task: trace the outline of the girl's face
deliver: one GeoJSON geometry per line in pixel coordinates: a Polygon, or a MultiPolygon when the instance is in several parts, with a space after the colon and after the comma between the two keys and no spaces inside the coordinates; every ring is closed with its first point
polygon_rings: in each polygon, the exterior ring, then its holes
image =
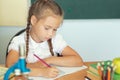
{"type": "Polygon", "coordinates": [[[34,40],[39,43],[40,42],[46,41],[47,40],[53,37],[56,33],[56,32],[60,25],[62,21],[62,17],[58,16],[49,16],[45,18],[39,20],[34,16],[31,17],[31,22],[32,26],[30,32],[30,34],[33,39],[34,40]]]}

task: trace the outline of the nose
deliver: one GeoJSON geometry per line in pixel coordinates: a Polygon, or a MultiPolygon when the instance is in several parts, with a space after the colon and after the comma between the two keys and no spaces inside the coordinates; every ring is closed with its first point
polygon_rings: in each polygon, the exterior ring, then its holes
{"type": "Polygon", "coordinates": [[[49,37],[52,37],[53,33],[53,31],[51,29],[48,33],[49,37]]]}

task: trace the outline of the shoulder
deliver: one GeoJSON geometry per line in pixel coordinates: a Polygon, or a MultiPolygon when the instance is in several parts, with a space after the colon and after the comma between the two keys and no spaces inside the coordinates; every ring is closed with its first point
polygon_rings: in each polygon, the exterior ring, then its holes
{"type": "Polygon", "coordinates": [[[66,43],[62,35],[60,34],[56,34],[52,39],[52,43],[54,44],[55,42],[55,44],[62,43],[66,43]]]}
{"type": "Polygon", "coordinates": [[[25,43],[25,33],[23,33],[19,35],[14,37],[13,38],[10,43],[12,45],[17,45],[25,43]]]}
{"type": "Polygon", "coordinates": [[[12,41],[20,41],[20,42],[25,40],[25,32],[17,36],[13,37],[12,41]]]}
{"type": "Polygon", "coordinates": [[[55,34],[57,35],[53,37],[52,41],[53,47],[55,52],[60,53],[61,53],[63,49],[67,46],[67,44],[63,37],[61,37],[63,36],[59,34],[55,34]]]}
{"type": "Polygon", "coordinates": [[[9,46],[8,49],[9,52],[11,49],[18,51],[20,49],[18,49],[20,44],[25,44],[25,33],[23,33],[19,35],[14,37],[13,38],[8,46],[9,46]]]}
{"type": "Polygon", "coordinates": [[[53,41],[63,39],[63,36],[60,34],[56,34],[52,39],[53,41]]]}

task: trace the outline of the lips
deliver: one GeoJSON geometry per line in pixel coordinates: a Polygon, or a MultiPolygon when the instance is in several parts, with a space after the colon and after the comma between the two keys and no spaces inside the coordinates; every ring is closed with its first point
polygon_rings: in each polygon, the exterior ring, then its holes
{"type": "Polygon", "coordinates": [[[44,39],[48,40],[51,39],[47,37],[44,39]]]}

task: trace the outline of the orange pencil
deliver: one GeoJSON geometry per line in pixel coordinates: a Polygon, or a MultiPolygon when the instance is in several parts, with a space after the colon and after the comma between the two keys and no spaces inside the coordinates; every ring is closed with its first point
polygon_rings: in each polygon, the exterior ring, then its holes
{"type": "Polygon", "coordinates": [[[101,70],[102,73],[101,74],[102,80],[105,80],[104,71],[104,67],[102,65],[101,70]]]}
{"type": "Polygon", "coordinates": [[[100,63],[97,63],[97,67],[100,78],[102,78],[102,74],[101,67],[100,63]]]}
{"type": "Polygon", "coordinates": [[[108,75],[107,80],[111,80],[111,68],[110,67],[106,68],[108,69],[108,74],[107,77],[108,75]]]}

